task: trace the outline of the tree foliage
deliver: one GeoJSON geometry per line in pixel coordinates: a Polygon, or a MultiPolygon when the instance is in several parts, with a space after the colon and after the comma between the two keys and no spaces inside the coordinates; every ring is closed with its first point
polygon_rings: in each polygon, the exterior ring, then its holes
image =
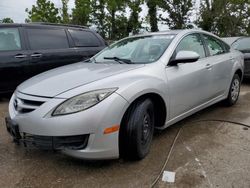
{"type": "MultiPolygon", "coordinates": [[[[26,9],[28,16],[27,21],[37,22],[70,23],[89,26],[96,29],[104,38],[115,40],[128,36],[130,33],[134,34],[138,34],[142,28],[149,28],[153,32],[158,31],[159,21],[166,25],[171,29],[181,29],[188,28],[189,25],[192,25],[191,18],[194,18],[193,3],[194,0],[113,0],[75,0],[75,6],[72,10],[72,15],[69,15],[68,4],[69,0],[61,0],[62,6],[60,9],[56,8],[50,0],[37,0],[36,5],[33,5],[31,10],[26,9]],[[147,7],[149,12],[145,18],[140,17],[140,13],[147,7]]],[[[229,36],[250,35],[250,11],[249,0],[200,0],[201,4],[199,12],[200,14],[199,18],[195,23],[203,29],[214,33],[220,36],[229,36]]]]}
{"type": "Polygon", "coordinates": [[[27,14],[28,12],[28,17],[27,21],[38,22],[44,22],[57,23],[61,21],[61,18],[59,14],[59,9],[55,7],[54,3],[50,2],[52,1],[44,0],[37,0],[36,5],[33,5],[31,9],[32,10],[26,9],[27,14]]]}
{"type": "Polygon", "coordinates": [[[14,21],[10,18],[3,18],[1,21],[1,23],[14,23],[14,21]]]}
{"type": "Polygon", "coordinates": [[[90,0],[91,4],[92,13],[91,16],[91,23],[95,26],[96,26],[98,32],[105,38],[112,39],[114,40],[119,39],[128,35],[127,31],[128,23],[127,17],[125,15],[125,9],[127,5],[126,1],[124,0],[90,0]]]}
{"type": "Polygon", "coordinates": [[[109,37],[113,39],[117,39],[117,35],[116,35],[119,26],[124,27],[124,23],[120,22],[121,18],[124,22],[125,21],[124,14],[123,14],[118,17],[117,14],[120,10],[120,12],[125,12],[126,5],[126,1],[124,0],[106,0],[107,5],[106,8],[108,13],[107,16],[107,25],[109,29],[109,37]],[[116,25],[117,23],[118,22],[123,25],[116,25]]]}
{"type": "Polygon", "coordinates": [[[117,40],[128,36],[129,33],[127,31],[128,25],[128,21],[127,17],[123,14],[120,15],[119,14],[116,18],[115,25],[115,32],[113,36],[114,37],[110,36],[110,39],[114,39],[117,40]]]}
{"type": "Polygon", "coordinates": [[[79,25],[89,26],[91,20],[89,19],[91,18],[90,14],[92,13],[91,6],[91,1],[89,0],[75,0],[75,7],[72,11],[72,23],[79,25]]]}
{"type": "Polygon", "coordinates": [[[190,20],[191,11],[193,7],[193,5],[192,0],[163,0],[161,4],[162,9],[169,14],[168,15],[165,19],[161,14],[161,20],[167,23],[170,29],[183,29],[187,28],[188,23],[190,20]]]}
{"type": "Polygon", "coordinates": [[[65,23],[66,24],[70,22],[70,17],[68,13],[68,4],[69,0],[61,0],[62,4],[62,14],[61,12],[62,16],[62,23],[65,23]]]}
{"type": "Polygon", "coordinates": [[[137,34],[138,34],[140,30],[142,27],[142,21],[140,21],[140,19],[139,15],[142,10],[141,6],[143,2],[143,0],[130,0],[132,1],[128,1],[128,6],[130,9],[131,13],[129,18],[128,23],[127,29],[128,33],[137,34]]]}
{"type": "Polygon", "coordinates": [[[249,28],[250,24],[250,11],[249,0],[214,0],[210,1],[206,0],[202,1],[200,18],[198,21],[199,26],[203,29],[214,33],[220,36],[226,37],[232,36],[236,36],[250,34],[249,28]]]}
{"type": "Polygon", "coordinates": [[[149,23],[151,27],[151,31],[154,32],[159,31],[158,24],[157,7],[158,9],[159,1],[157,0],[147,0],[147,5],[149,10],[148,11],[149,23]]]}
{"type": "Polygon", "coordinates": [[[106,1],[104,0],[94,0],[92,1],[91,2],[92,18],[91,17],[92,22],[96,27],[97,30],[102,37],[106,38],[107,28],[107,20],[105,11],[106,5],[106,1]]]}

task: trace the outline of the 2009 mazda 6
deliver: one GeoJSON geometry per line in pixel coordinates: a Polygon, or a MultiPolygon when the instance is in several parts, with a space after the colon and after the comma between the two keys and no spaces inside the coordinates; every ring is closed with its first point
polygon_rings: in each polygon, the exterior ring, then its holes
{"type": "Polygon", "coordinates": [[[192,114],[222,100],[230,106],[237,102],[244,70],[243,55],[239,52],[232,49],[219,38],[209,33],[199,30],[180,30],[147,34],[126,38],[111,45],[95,56],[86,61],[52,70],[34,77],[25,82],[18,87],[10,100],[9,109],[10,118],[6,118],[6,127],[16,142],[29,147],[58,150],[70,156],[85,159],[109,159],[121,156],[131,159],[142,159],[148,154],[152,140],[154,129],[163,129],[192,114]]]}

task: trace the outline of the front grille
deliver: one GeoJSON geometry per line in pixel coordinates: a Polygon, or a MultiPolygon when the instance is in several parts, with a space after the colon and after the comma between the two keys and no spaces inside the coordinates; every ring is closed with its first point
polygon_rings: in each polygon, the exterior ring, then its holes
{"type": "Polygon", "coordinates": [[[25,113],[29,113],[35,110],[44,103],[45,103],[45,101],[33,100],[29,100],[18,97],[17,96],[14,100],[13,104],[15,109],[18,113],[24,114],[25,113]]]}
{"type": "Polygon", "coordinates": [[[89,136],[89,135],[68,136],[59,136],[55,137],[49,136],[40,136],[23,133],[23,135],[21,141],[22,143],[23,141],[24,146],[29,147],[33,147],[44,150],[61,150],[65,149],[78,150],[85,149],[87,145],[89,136]]]}

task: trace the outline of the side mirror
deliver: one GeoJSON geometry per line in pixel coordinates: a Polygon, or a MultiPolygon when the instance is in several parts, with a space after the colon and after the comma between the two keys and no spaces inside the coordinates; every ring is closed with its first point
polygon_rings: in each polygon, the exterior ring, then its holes
{"type": "Polygon", "coordinates": [[[193,51],[179,51],[176,56],[176,57],[170,60],[169,65],[175,66],[176,65],[179,63],[192,63],[197,61],[200,57],[201,56],[197,53],[193,51]]]}

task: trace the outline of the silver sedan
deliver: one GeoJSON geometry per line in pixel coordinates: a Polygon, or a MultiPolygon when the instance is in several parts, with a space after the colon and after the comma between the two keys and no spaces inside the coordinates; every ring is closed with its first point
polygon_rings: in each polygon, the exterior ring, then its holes
{"type": "Polygon", "coordinates": [[[9,109],[10,117],[6,118],[6,125],[7,129],[17,143],[21,143],[28,147],[57,150],[74,157],[85,159],[112,159],[120,156],[132,159],[142,159],[148,154],[155,129],[163,129],[198,111],[223,100],[228,106],[234,105],[238,99],[244,70],[243,55],[239,52],[232,49],[219,38],[207,32],[199,30],[180,30],[154,33],[126,38],[111,45],[95,56],[86,61],[52,70],[34,77],[25,82],[18,87],[10,100],[9,109]]]}

